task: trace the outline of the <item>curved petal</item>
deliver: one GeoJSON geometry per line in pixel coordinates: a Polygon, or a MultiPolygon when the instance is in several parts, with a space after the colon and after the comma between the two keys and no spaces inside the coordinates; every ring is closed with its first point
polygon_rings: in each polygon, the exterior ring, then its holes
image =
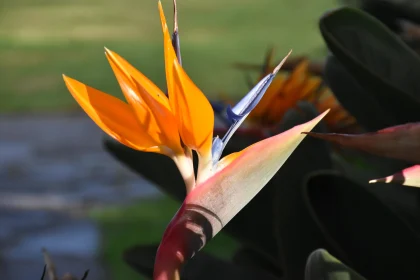
{"type": "Polygon", "coordinates": [[[158,5],[160,17],[164,38],[164,47],[165,69],[166,79],[169,98],[170,105],[172,110],[175,110],[174,101],[171,95],[174,91],[174,83],[173,64],[177,59],[175,51],[173,47],[171,38],[170,37],[166,20],[160,0],[159,0],[158,5]]]}
{"type": "Polygon", "coordinates": [[[178,62],[173,48],[160,1],[159,2],[159,8],[164,36],[165,64],[167,79],[169,100],[171,107],[174,112],[177,119],[178,127],[182,141],[188,147],[197,151],[201,157],[207,158],[211,158],[211,150],[214,122],[214,112],[209,102],[206,97],[196,85],[192,81],[178,62]]]}
{"type": "Polygon", "coordinates": [[[268,113],[268,119],[274,122],[278,122],[283,116],[286,111],[290,108],[294,107],[299,100],[301,99],[302,95],[301,95],[309,79],[309,74],[308,69],[309,65],[309,61],[305,59],[297,65],[286,81],[280,93],[275,100],[271,103],[271,109],[268,113]]]}
{"type": "Polygon", "coordinates": [[[147,91],[147,87],[143,87],[143,85],[137,82],[137,79],[131,79],[125,75],[122,69],[106,54],[110,64],[125,96],[133,107],[137,117],[147,132],[159,145],[169,147],[175,154],[183,154],[183,150],[180,143],[180,140],[175,118],[172,112],[164,105],[155,98],[147,91]]]}
{"type": "Polygon", "coordinates": [[[134,149],[147,151],[162,152],[157,143],[149,136],[142,126],[140,126],[130,106],[117,98],[88,86],[78,81],[63,75],[64,80],[67,87],[71,94],[83,109],[96,124],[106,133],[121,143],[134,149]]]}
{"type": "Polygon", "coordinates": [[[310,96],[314,95],[314,94],[321,86],[322,82],[322,78],[314,76],[308,79],[301,92],[300,95],[303,100],[303,98],[307,98],[310,96]]]}
{"type": "Polygon", "coordinates": [[[160,104],[168,109],[170,109],[169,103],[168,99],[164,93],[151,81],[139,71],[126,60],[122,57],[116,53],[106,48],[105,49],[106,56],[109,62],[113,61],[112,62],[120,68],[123,73],[131,80],[135,81],[143,87],[149,95],[153,97],[160,104]]]}

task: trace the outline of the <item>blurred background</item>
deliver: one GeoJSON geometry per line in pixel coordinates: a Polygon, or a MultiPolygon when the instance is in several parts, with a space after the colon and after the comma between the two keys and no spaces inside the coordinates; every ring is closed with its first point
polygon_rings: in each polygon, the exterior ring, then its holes
{"type": "MultiPolygon", "coordinates": [[[[55,261],[59,275],[69,271],[80,278],[86,269],[91,269],[88,279],[140,279],[121,259],[122,250],[131,245],[160,240],[162,233],[178,206],[176,202],[162,196],[152,184],[128,170],[103,150],[102,141],[103,134],[80,109],[67,90],[61,77],[62,73],[101,90],[121,97],[120,89],[103,53],[104,46],[120,54],[163,89],[165,84],[161,25],[156,0],[74,0],[70,1],[36,0],[2,0],[0,4],[0,273],[1,279],[40,279],[44,262],[40,248],[46,247],[55,261]]],[[[276,61],[293,48],[293,55],[307,55],[312,58],[325,57],[326,49],[318,30],[318,19],[325,11],[339,5],[335,0],[217,0],[210,1],[189,0],[178,0],[180,33],[183,64],[190,76],[211,100],[223,96],[235,99],[246,93],[247,87],[242,73],[231,66],[238,62],[261,64],[266,51],[270,46],[275,48],[276,61]]],[[[235,245],[228,237],[220,235],[205,249],[226,256],[235,245]]],[[[172,0],[161,0],[171,29],[172,23],[172,0]]]]}

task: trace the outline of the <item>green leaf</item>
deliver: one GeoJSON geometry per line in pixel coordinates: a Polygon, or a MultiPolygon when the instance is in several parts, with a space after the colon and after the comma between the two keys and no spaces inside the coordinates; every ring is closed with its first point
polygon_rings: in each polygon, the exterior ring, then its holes
{"type": "MultiPolygon", "coordinates": [[[[119,161],[133,171],[141,175],[153,183],[163,192],[175,199],[181,202],[185,199],[186,193],[185,184],[179,171],[173,161],[167,156],[155,153],[138,151],[130,148],[120,143],[109,137],[103,139],[103,144],[107,152],[108,152],[119,161]],[[164,171],[164,175],[162,174],[162,170],[164,171]]],[[[195,160],[194,165],[195,171],[197,168],[197,160],[195,160]]]]}
{"type": "MultiPolygon", "coordinates": [[[[327,143],[308,137],[300,144],[284,165],[275,176],[276,180],[270,182],[272,191],[271,195],[274,199],[274,204],[271,206],[274,211],[275,234],[278,239],[280,258],[285,267],[285,279],[301,279],[308,255],[319,246],[318,241],[324,239],[312,230],[315,226],[309,214],[305,210],[305,206],[302,196],[302,179],[308,174],[315,171],[332,168],[332,161],[330,157],[331,149],[327,143]]],[[[318,114],[311,103],[300,103],[298,108],[287,111],[279,130],[283,131],[299,123],[306,122],[318,114]]],[[[325,123],[321,123],[312,130],[315,131],[326,131],[325,123]]],[[[264,201],[260,201],[260,205],[263,205],[264,201]]],[[[268,237],[263,240],[269,241],[268,237]]]]}
{"type": "Polygon", "coordinates": [[[401,31],[400,20],[403,19],[410,21],[414,23],[420,23],[420,6],[418,1],[416,0],[364,0],[361,5],[362,9],[371,14],[383,22],[389,27],[395,31],[401,31]]]}
{"type": "Polygon", "coordinates": [[[330,50],[346,69],[365,90],[371,96],[383,107],[386,112],[394,117],[398,123],[406,123],[420,120],[420,80],[418,74],[420,70],[420,57],[378,20],[363,11],[347,7],[343,7],[330,12],[322,17],[319,24],[322,35],[330,50]]]}
{"type": "Polygon", "coordinates": [[[340,261],[323,249],[318,249],[313,252],[309,256],[307,261],[305,273],[305,280],[322,280],[326,279],[331,280],[367,280],[356,272],[342,263],[340,261]]]}
{"type": "Polygon", "coordinates": [[[369,131],[375,131],[390,126],[398,124],[391,114],[387,114],[384,108],[380,106],[373,96],[368,93],[346,69],[335,56],[329,55],[327,58],[324,71],[324,79],[342,106],[353,116],[357,119],[357,122],[369,131]]]}
{"type": "Polygon", "coordinates": [[[369,279],[410,279],[414,275],[420,275],[420,267],[417,262],[420,257],[420,239],[417,233],[387,205],[380,201],[367,187],[337,173],[327,172],[319,172],[307,177],[305,190],[306,202],[319,229],[329,240],[328,246],[322,246],[342,260],[363,276],[369,279]]]}
{"type": "Polygon", "coordinates": [[[275,276],[280,277],[284,276],[283,269],[281,266],[281,262],[277,261],[273,261],[271,257],[267,255],[260,251],[251,248],[249,247],[243,246],[237,250],[232,259],[233,263],[240,266],[251,268],[258,270],[263,270],[268,272],[275,276]]]}

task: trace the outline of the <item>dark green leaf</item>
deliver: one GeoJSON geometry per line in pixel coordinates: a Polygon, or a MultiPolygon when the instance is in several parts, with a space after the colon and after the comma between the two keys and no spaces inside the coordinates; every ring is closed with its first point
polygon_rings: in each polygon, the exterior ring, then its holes
{"type": "Polygon", "coordinates": [[[420,257],[420,240],[417,234],[393,211],[363,186],[341,175],[330,172],[320,172],[308,176],[305,186],[305,198],[307,207],[312,214],[314,220],[323,234],[329,241],[327,246],[319,246],[326,249],[350,266],[359,273],[368,279],[410,279],[414,275],[420,275],[420,267],[417,262],[420,257]]]}
{"type": "Polygon", "coordinates": [[[402,30],[399,21],[403,19],[416,23],[420,23],[420,6],[418,0],[364,0],[362,2],[361,8],[375,17],[380,20],[392,30],[396,32],[401,32],[402,30]]]}
{"type": "Polygon", "coordinates": [[[305,280],[322,280],[326,279],[333,280],[366,280],[358,274],[353,270],[342,263],[337,259],[331,255],[324,249],[318,249],[313,252],[309,255],[305,271],[305,280]]]}
{"type": "Polygon", "coordinates": [[[363,11],[345,7],[329,12],[320,19],[320,28],[322,35],[330,50],[345,68],[366,91],[371,96],[377,101],[379,105],[399,123],[406,123],[420,120],[420,80],[417,75],[420,71],[420,57],[379,21],[363,11]]]}
{"type": "Polygon", "coordinates": [[[260,251],[244,246],[243,245],[234,255],[232,261],[239,266],[246,267],[258,270],[263,270],[268,272],[277,277],[283,277],[283,270],[281,267],[281,263],[277,261],[273,261],[272,257],[267,255],[260,251]]]}
{"type": "MultiPolygon", "coordinates": [[[[181,202],[184,200],[186,193],[185,184],[174,162],[169,157],[155,153],[138,151],[125,146],[114,140],[106,136],[103,143],[105,148],[109,153],[126,166],[135,172],[143,176],[157,186],[160,190],[181,202]],[[165,174],[161,174],[163,170],[165,174]]],[[[195,161],[195,169],[197,166],[197,161],[195,161]]]]}
{"type": "Polygon", "coordinates": [[[373,96],[372,96],[362,87],[360,85],[334,56],[330,55],[327,59],[324,72],[324,79],[340,103],[353,116],[357,119],[357,122],[369,131],[375,131],[390,126],[398,124],[391,114],[387,114],[384,108],[380,106],[373,96]]]}
{"type": "MultiPolygon", "coordinates": [[[[305,207],[301,191],[302,178],[309,173],[318,170],[328,169],[332,168],[332,162],[330,156],[330,147],[319,141],[306,137],[275,176],[275,181],[271,181],[269,186],[272,190],[272,196],[275,198],[273,208],[275,219],[275,231],[278,238],[280,259],[286,268],[284,276],[288,279],[302,279],[307,257],[311,252],[319,246],[318,240],[323,240],[322,237],[312,230],[315,226],[305,207]]],[[[298,108],[288,111],[285,116],[279,130],[283,131],[298,124],[306,122],[319,114],[311,104],[306,103],[300,103],[298,108]]],[[[325,123],[322,123],[313,129],[315,131],[326,131],[325,123]]]]}

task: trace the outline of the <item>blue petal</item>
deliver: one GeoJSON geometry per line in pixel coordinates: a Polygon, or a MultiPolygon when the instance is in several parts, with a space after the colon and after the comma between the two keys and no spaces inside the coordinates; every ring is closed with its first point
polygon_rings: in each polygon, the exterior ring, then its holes
{"type": "Polygon", "coordinates": [[[234,133],[239,127],[251,111],[258,103],[260,101],[266,90],[271,83],[275,75],[273,74],[269,74],[258,83],[239,103],[232,108],[229,106],[227,110],[227,114],[228,118],[232,123],[230,127],[224,136],[221,140],[218,137],[214,138],[212,152],[213,165],[217,163],[220,158],[224,148],[234,133]]]}
{"type": "Polygon", "coordinates": [[[210,101],[210,103],[212,107],[216,117],[221,120],[226,127],[229,127],[232,123],[227,117],[225,113],[226,107],[226,103],[225,103],[222,101],[210,101]]]}
{"type": "Polygon", "coordinates": [[[229,106],[227,109],[227,115],[229,119],[233,121],[237,121],[244,116],[249,113],[254,109],[261,99],[274,78],[276,76],[271,73],[265,77],[240,101],[232,108],[229,106]]]}
{"type": "Polygon", "coordinates": [[[215,137],[214,137],[212,145],[212,152],[213,164],[219,160],[223,151],[224,147],[222,140],[217,136],[215,137]],[[217,159],[215,162],[214,159],[217,159]]]}
{"type": "Polygon", "coordinates": [[[210,101],[210,103],[213,109],[216,114],[220,114],[225,110],[226,106],[226,104],[224,102],[220,101],[210,101]]]}
{"type": "Polygon", "coordinates": [[[228,118],[232,123],[230,127],[224,136],[221,140],[217,137],[214,139],[213,143],[214,149],[212,149],[213,154],[213,164],[216,164],[220,158],[224,148],[234,133],[239,127],[252,110],[253,110],[262,98],[264,94],[273,80],[275,76],[291,52],[289,53],[274,70],[274,71],[266,76],[240,101],[232,108],[229,106],[226,113],[228,118]]]}

